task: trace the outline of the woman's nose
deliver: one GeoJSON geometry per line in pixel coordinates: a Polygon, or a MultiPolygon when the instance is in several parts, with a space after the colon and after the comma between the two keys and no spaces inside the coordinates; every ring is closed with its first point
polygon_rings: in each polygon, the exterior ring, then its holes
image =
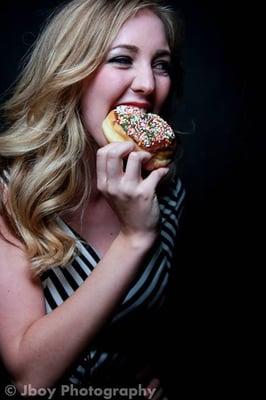
{"type": "Polygon", "coordinates": [[[150,94],[154,91],[155,87],[155,83],[153,71],[151,67],[146,66],[138,69],[135,73],[134,79],[133,79],[131,87],[134,92],[139,93],[146,95],[150,94]]]}

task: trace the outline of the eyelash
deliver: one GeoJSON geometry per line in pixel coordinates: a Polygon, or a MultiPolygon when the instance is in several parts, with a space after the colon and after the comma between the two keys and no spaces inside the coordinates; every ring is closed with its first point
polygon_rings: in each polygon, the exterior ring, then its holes
{"type": "MultiPolygon", "coordinates": [[[[170,62],[163,60],[159,60],[154,62],[153,67],[154,68],[161,73],[164,74],[168,75],[170,72],[171,66],[170,62]]],[[[126,66],[124,67],[130,66],[133,64],[133,60],[131,57],[127,56],[116,56],[118,57],[114,57],[109,60],[108,63],[116,63],[122,66],[126,66]]]]}
{"type": "Polygon", "coordinates": [[[117,63],[123,65],[131,65],[133,61],[131,57],[127,56],[119,56],[112,58],[107,62],[112,63],[117,63]]]}

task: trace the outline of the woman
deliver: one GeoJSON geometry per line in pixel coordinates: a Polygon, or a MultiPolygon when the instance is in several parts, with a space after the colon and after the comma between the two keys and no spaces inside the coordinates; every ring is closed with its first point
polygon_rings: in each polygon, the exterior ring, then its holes
{"type": "MultiPolygon", "coordinates": [[[[154,319],[164,300],[183,195],[180,182],[168,168],[160,168],[142,178],[142,163],[150,157],[147,152],[135,152],[132,143],[107,143],[101,128],[102,122],[110,110],[119,104],[131,104],[158,114],[168,109],[168,103],[175,90],[178,79],[173,63],[173,55],[179,40],[179,35],[172,12],[157,1],[135,0],[74,0],[55,14],[42,33],[23,72],[12,97],[6,105],[9,121],[8,129],[0,137],[1,172],[0,303],[1,316],[0,339],[1,357],[18,391],[24,393],[29,385],[34,388],[51,388],[60,383],[101,386],[132,385],[144,379],[144,368],[150,360],[148,326],[154,319]],[[159,186],[164,186],[163,194],[159,194],[159,186]]],[[[158,380],[153,380],[153,385],[158,386],[158,380]]]]}

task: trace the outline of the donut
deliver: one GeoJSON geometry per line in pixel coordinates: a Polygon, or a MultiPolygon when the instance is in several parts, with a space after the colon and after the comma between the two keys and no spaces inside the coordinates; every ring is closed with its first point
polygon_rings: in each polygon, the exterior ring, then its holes
{"type": "Polygon", "coordinates": [[[121,105],[110,111],[104,120],[102,126],[103,132],[105,137],[109,143],[118,142],[130,141],[134,142],[136,151],[144,151],[148,152],[153,156],[142,166],[145,170],[149,171],[166,166],[173,161],[174,153],[175,155],[176,140],[174,132],[167,122],[162,119],[159,115],[151,113],[147,113],[143,110],[137,107],[124,105],[121,105]]]}

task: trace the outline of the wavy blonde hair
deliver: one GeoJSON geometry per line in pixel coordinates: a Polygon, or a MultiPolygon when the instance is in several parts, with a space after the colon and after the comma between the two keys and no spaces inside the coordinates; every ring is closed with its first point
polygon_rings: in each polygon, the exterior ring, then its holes
{"type": "Polygon", "coordinates": [[[49,268],[60,265],[65,266],[76,254],[75,240],[65,233],[59,224],[58,216],[83,204],[89,198],[92,173],[95,163],[95,148],[84,128],[79,110],[82,83],[84,79],[90,77],[103,61],[110,45],[117,35],[124,22],[140,10],[147,7],[153,10],[163,21],[170,46],[173,52],[180,38],[176,26],[176,20],[171,10],[155,0],[74,0],[55,12],[49,20],[36,42],[34,49],[17,82],[13,94],[4,107],[9,125],[5,132],[0,135],[0,173],[3,179],[4,170],[8,172],[8,181],[5,185],[7,192],[7,201],[0,197],[0,212],[5,218],[8,226],[24,245],[31,263],[33,273],[37,276],[49,268]]]}

